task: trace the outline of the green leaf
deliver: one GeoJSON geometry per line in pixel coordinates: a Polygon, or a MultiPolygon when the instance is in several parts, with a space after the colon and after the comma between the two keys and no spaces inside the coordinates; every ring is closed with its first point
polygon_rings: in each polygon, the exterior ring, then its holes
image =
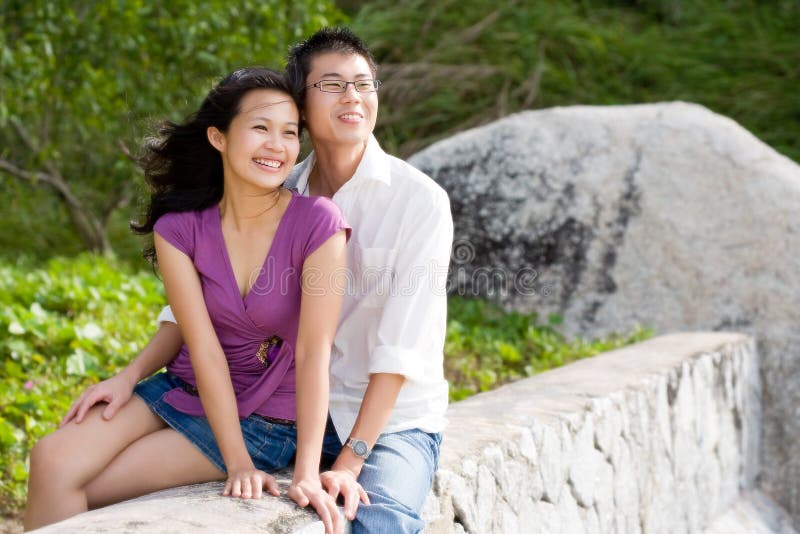
{"type": "Polygon", "coordinates": [[[14,335],[23,335],[26,331],[21,324],[17,321],[12,321],[8,327],[8,332],[14,335]]]}
{"type": "Polygon", "coordinates": [[[76,349],[73,353],[68,356],[66,360],[66,371],[68,375],[79,376],[88,376],[88,371],[93,370],[97,368],[97,359],[93,356],[81,349],[76,349]]]}
{"type": "Polygon", "coordinates": [[[522,357],[518,349],[514,346],[504,342],[500,342],[497,346],[498,347],[498,351],[503,361],[507,363],[517,363],[521,361],[522,357]]]}
{"type": "Polygon", "coordinates": [[[10,446],[16,442],[15,427],[7,421],[4,418],[0,417],[0,443],[4,446],[10,446]]]}
{"type": "Polygon", "coordinates": [[[12,478],[16,481],[22,481],[26,480],[28,476],[28,472],[24,463],[20,462],[15,462],[12,471],[12,478]]]}

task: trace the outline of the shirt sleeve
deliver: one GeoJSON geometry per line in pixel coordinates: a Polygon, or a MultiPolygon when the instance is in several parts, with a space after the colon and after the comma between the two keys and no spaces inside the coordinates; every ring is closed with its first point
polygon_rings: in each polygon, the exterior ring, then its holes
{"type": "Polygon", "coordinates": [[[428,362],[442,361],[446,329],[447,301],[447,278],[453,235],[453,226],[448,197],[441,191],[433,204],[418,208],[403,225],[400,243],[394,267],[394,281],[385,303],[377,333],[377,342],[369,361],[369,374],[382,373],[401,374],[410,380],[424,378],[428,362]]]}
{"type": "Polygon", "coordinates": [[[195,240],[194,223],[196,219],[196,212],[171,212],[163,215],[157,220],[154,226],[154,232],[157,233],[172,245],[193,260],[194,258],[195,240]]]}
{"type": "Polygon", "coordinates": [[[324,197],[315,198],[310,214],[309,221],[309,232],[303,248],[303,257],[307,258],[331,237],[341,230],[345,230],[347,239],[349,240],[351,230],[339,208],[334,202],[324,197]]]}
{"type": "MultiPolygon", "coordinates": [[[[163,215],[157,220],[154,226],[154,232],[157,233],[175,247],[193,260],[194,258],[194,227],[192,223],[194,212],[171,212],[163,215]]],[[[170,322],[178,324],[169,305],[166,305],[162,310],[157,319],[157,325],[160,327],[163,322],[170,322]]]]}
{"type": "Polygon", "coordinates": [[[161,311],[157,319],[157,326],[160,327],[164,323],[169,322],[177,324],[177,321],[173,314],[170,306],[166,305],[161,311]]]}

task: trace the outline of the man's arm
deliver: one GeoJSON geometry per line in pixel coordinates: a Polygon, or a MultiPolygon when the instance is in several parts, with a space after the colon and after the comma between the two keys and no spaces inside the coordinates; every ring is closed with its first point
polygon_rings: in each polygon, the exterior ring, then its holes
{"type": "MultiPolygon", "coordinates": [[[[442,193],[432,205],[419,209],[420,217],[410,217],[400,230],[401,236],[395,267],[393,287],[383,309],[377,336],[378,344],[370,357],[369,366],[370,380],[354,426],[350,437],[366,441],[370,448],[374,445],[389,419],[405,380],[424,376],[424,362],[436,357],[441,360],[446,327],[446,281],[453,235],[453,226],[447,197],[442,193]]],[[[348,447],[343,447],[329,474],[322,478],[329,490],[344,493],[346,514],[351,517],[357,507],[359,494],[342,475],[357,478],[365,461],[348,447]]]]}
{"type": "MultiPolygon", "coordinates": [[[[350,435],[367,442],[370,448],[374,445],[388,420],[401,389],[406,379],[403,374],[377,373],[370,376],[370,380],[355,423],[350,435]]],[[[357,480],[365,460],[355,455],[350,447],[344,447],[331,469],[335,471],[347,470],[357,480]]]]}

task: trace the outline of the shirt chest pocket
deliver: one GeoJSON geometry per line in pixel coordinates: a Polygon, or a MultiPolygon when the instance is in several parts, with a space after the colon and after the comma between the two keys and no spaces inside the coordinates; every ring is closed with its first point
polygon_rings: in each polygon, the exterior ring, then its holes
{"type": "Polygon", "coordinates": [[[388,296],[396,290],[396,279],[395,262],[397,254],[396,249],[386,248],[372,248],[356,246],[354,252],[354,256],[352,261],[354,278],[353,282],[354,296],[363,305],[375,307],[383,306],[388,296]]]}

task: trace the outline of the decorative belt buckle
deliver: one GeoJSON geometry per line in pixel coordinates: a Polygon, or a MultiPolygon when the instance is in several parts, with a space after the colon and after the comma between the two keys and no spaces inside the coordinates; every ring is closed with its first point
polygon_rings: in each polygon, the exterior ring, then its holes
{"type": "Polygon", "coordinates": [[[256,354],[259,361],[267,368],[269,367],[270,363],[267,357],[268,352],[272,347],[277,345],[282,342],[281,338],[276,335],[272,335],[263,342],[261,344],[256,354]]]}

